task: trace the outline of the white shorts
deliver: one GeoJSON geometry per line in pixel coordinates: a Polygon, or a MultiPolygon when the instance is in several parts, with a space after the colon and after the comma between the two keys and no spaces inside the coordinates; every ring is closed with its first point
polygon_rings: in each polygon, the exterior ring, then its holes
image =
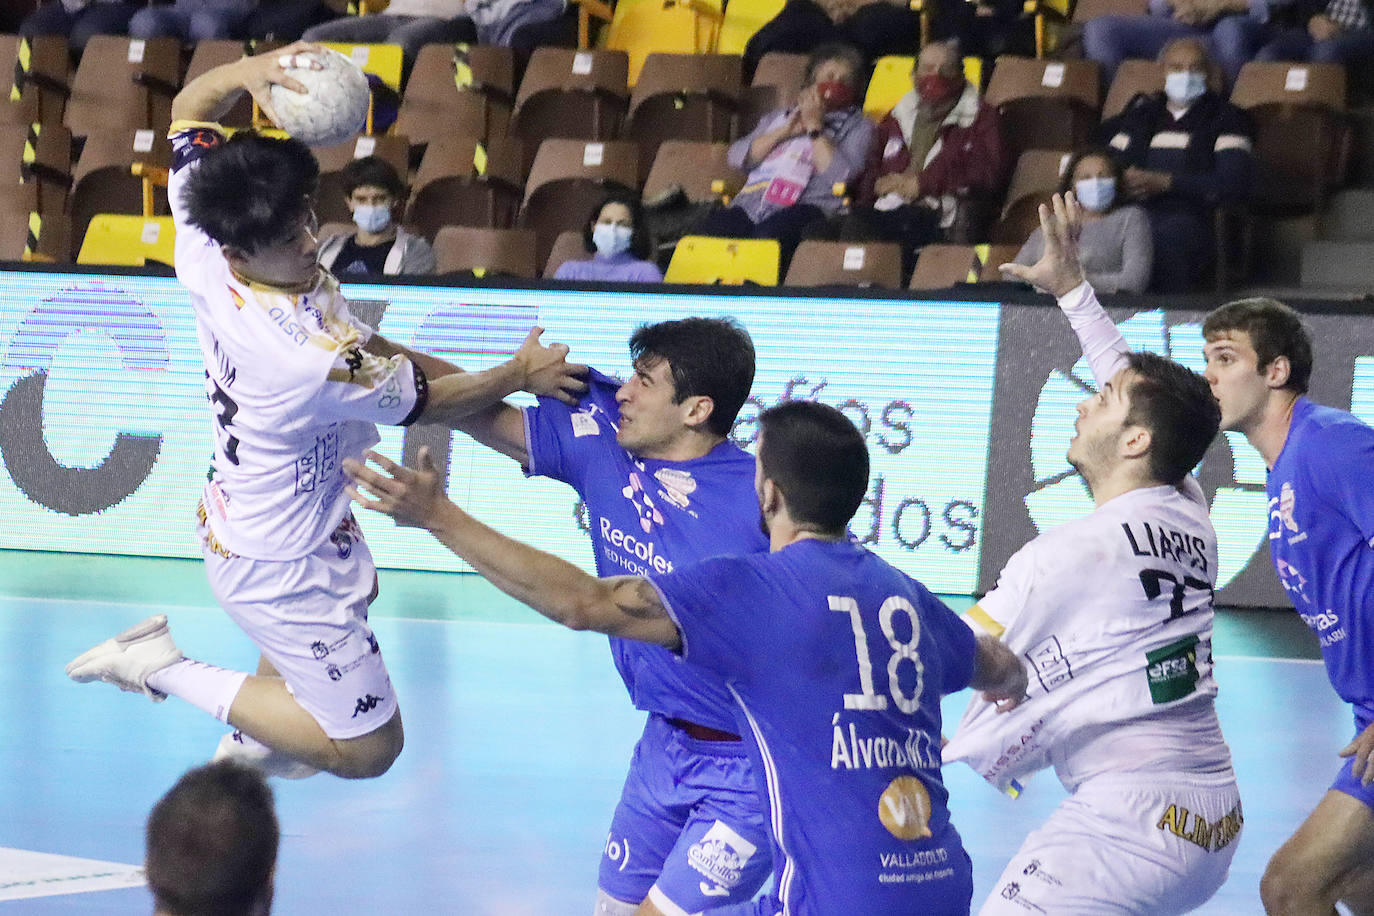
{"type": "Polygon", "coordinates": [[[231,553],[220,545],[202,519],[199,531],[209,580],[218,602],[284,678],[288,690],[331,739],[349,739],[369,733],[389,722],[399,706],[376,639],[367,622],[367,606],[375,595],[376,573],[373,559],[357,523],[350,512],[327,541],[312,554],[290,561],[253,560],[231,553]]]}
{"type": "Polygon", "coordinates": [[[1191,912],[1212,897],[1226,880],[1243,821],[1239,795],[1233,776],[1149,775],[1134,777],[1100,777],[1083,784],[1057,808],[1045,825],[1029,834],[996,883],[993,891],[979,912],[980,916],[1026,916],[1030,914],[1163,916],[1191,912]]]}

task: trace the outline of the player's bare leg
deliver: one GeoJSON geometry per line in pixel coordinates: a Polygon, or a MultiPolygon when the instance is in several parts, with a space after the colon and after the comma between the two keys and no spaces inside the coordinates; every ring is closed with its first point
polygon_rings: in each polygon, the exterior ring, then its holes
{"type": "Polygon", "coordinates": [[[1344,902],[1356,916],[1374,916],[1374,812],[1361,801],[1341,791],[1330,790],[1295,833],[1283,844],[1270,861],[1261,882],[1261,896],[1268,916],[1332,916],[1337,901],[1344,902]]]}

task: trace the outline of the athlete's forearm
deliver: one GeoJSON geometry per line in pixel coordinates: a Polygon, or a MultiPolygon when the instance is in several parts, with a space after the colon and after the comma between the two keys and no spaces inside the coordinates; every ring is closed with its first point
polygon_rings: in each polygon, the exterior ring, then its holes
{"type": "Polygon", "coordinates": [[[402,355],[419,367],[430,380],[464,372],[461,367],[432,355],[395,342],[379,334],[374,334],[365,347],[368,351],[384,357],[402,355]]]}
{"type": "Polygon", "coordinates": [[[173,100],[171,110],[172,121],[214,121],[245,91],[244,78],[245,58],[212,69],[197,77],[183,87],[173,100]]]}
{"type": "Polygon", "coordinates": [[[1130,347],[1098,300],[1092,286],[1085,281],[1057,300],[1077,337],[1099,387],[1126,366],[1130,347]]]}
{"type": "Polygon", "coordinates": [[[438,423],[456,426],[460,419],[499,404],[505,397],[522,389],[526,383],[526,371],[517,360],[513,359],[491,368],[477,372],[460,372],[442,375],[430,381],[428,401],[420,419],[428,423],[438,423]]]}
{"type": "Polygon", "coordinates": [[[972,688],[999,697],[1018,699],[1024,695],[1028,684],[1028,676],[1017,655],[997,638],[985,635],[978,637],[973,677],[969,683],[972,688]]]}

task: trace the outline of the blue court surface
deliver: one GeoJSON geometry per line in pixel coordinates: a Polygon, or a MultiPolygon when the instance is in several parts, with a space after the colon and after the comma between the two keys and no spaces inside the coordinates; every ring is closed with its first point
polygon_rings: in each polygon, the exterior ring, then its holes
{"type": "MultiPolygon", "coordinates": [[[[563,631],[506,599],[474,577],[385,571],[373,620],[402,703],[408,745],[392,771],[380,779],[352,783],[325,776],[274,783],[283,834],[275,914],[591,914],[598,863],[609,819],[642,717],[628,705],[602,637],[563,631]]],[[[24,851],[99,860],[67,868],[68,876],[116,871],[100,863],[140,864],[145,814],[184,769],[208,759],[226,728],[175,698],[160,705],[102,684],[78,685],[66,680],[62,666],[75,654],[150,614],[164,610],[186,655],[250,671],[257,653],[231,622],[213,606],[198,562],[0,551],[0,901],[24,891],[43,895],[0,903],[0,914],[150,913],[152,900],[143,888],[64,894],[71,884],[25,865],[24,851]]],[[[1312,641],[1291,612],[1236,612],[1219,615],[1215,644],[1222,724],[1232,750],[1244,800],[1245,825],[1229,881],[1203,914],[1261,913],[1257,887],[1265,861],[1322,796],[1340,764],[1336,752],[1351,739],[1352,720],[1329,686],[1312,641]]],[[[1017,801],[998,794],[965,768],[946,771],[954,817],[975,864],[975,909],[1025,834],[1044,820],[1063,795],[1051,773],[1037,775],[1017,801]]],[[[967,696],[946,699],[946,722],[957,720],[967,696]]]]}

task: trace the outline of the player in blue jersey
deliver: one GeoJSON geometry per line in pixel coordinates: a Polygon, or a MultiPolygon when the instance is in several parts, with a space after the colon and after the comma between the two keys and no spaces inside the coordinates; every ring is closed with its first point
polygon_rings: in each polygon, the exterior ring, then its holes
{"type": "Polygon", "coordinates": [[[425,452],[416,471],[369,453],[390,477],[352,461],[346,464],[360,504],[421,525],[501,589],[561,624],[652,644],[679,654],[686,667],[720,676],[729,691],[766,790],[776,885],[772,895],[719,910],[728,913],[861,916],[967,914],[972,890],[970,861],[950,820],[940,770],[940,696],[971,685],[1010,710],[1024,697],[1028,678],[1017,657],[991,636],[979,637],[922,586],[848,538],[845,529],[867,490],[869,462],[862,435],[838,410],[812,402],[792,401],[762,413],[754,485],[771,552],[709,559],[668,572],[600,579],[479,523],[448,500],[425,452]]]}
{"type": "MultiPolygon", "coordinates": [[[[506,404],[465,420],[458,427],[521,464],[530,473],[570,484],[583,500],[599,575],[657,575],[706,557],[764,552],[769,544],[758,528],[752,457],[726,438],[752,386],[755,352],[746,330],[728,319],[690,318],[641,326],[629,340],[634,373],[626,383],[592,372],[588,391],[574,408],[549,397],[523,411],[506,404]]],[[[754,773],[733,716],[733,702],[718,676],[683,665],[662,647],[612,637],[612,657],[636,707],[648,713],[601,858],[596,916],[693,913],[752,898],[769,874],[766,818],[754,773]]]]}
{"type": "Polygon", "coordinates": [[[1355,914],[1374,913],[1374,696],[1374,470],[1374,430],[1349,413],[1313,403],[1305,395],[1312,366],[1312,343],[1296,312],[1273,299],[1256,298],[1232,302],[1211,313],[1204,323],[1206,373],[1222,410],[1222,429],[1243,432],[1268,466],[1270,554],[1280,580],[1302,618],[1318,636],[1329,679],[1341,699],[1353,705],[1356,738],[1338,753],[1347,760],[1317,808],[1271,859],[1260,887],[1269,914],[1331,914],[1336,901],[1344,901],[1355,914]]]}

